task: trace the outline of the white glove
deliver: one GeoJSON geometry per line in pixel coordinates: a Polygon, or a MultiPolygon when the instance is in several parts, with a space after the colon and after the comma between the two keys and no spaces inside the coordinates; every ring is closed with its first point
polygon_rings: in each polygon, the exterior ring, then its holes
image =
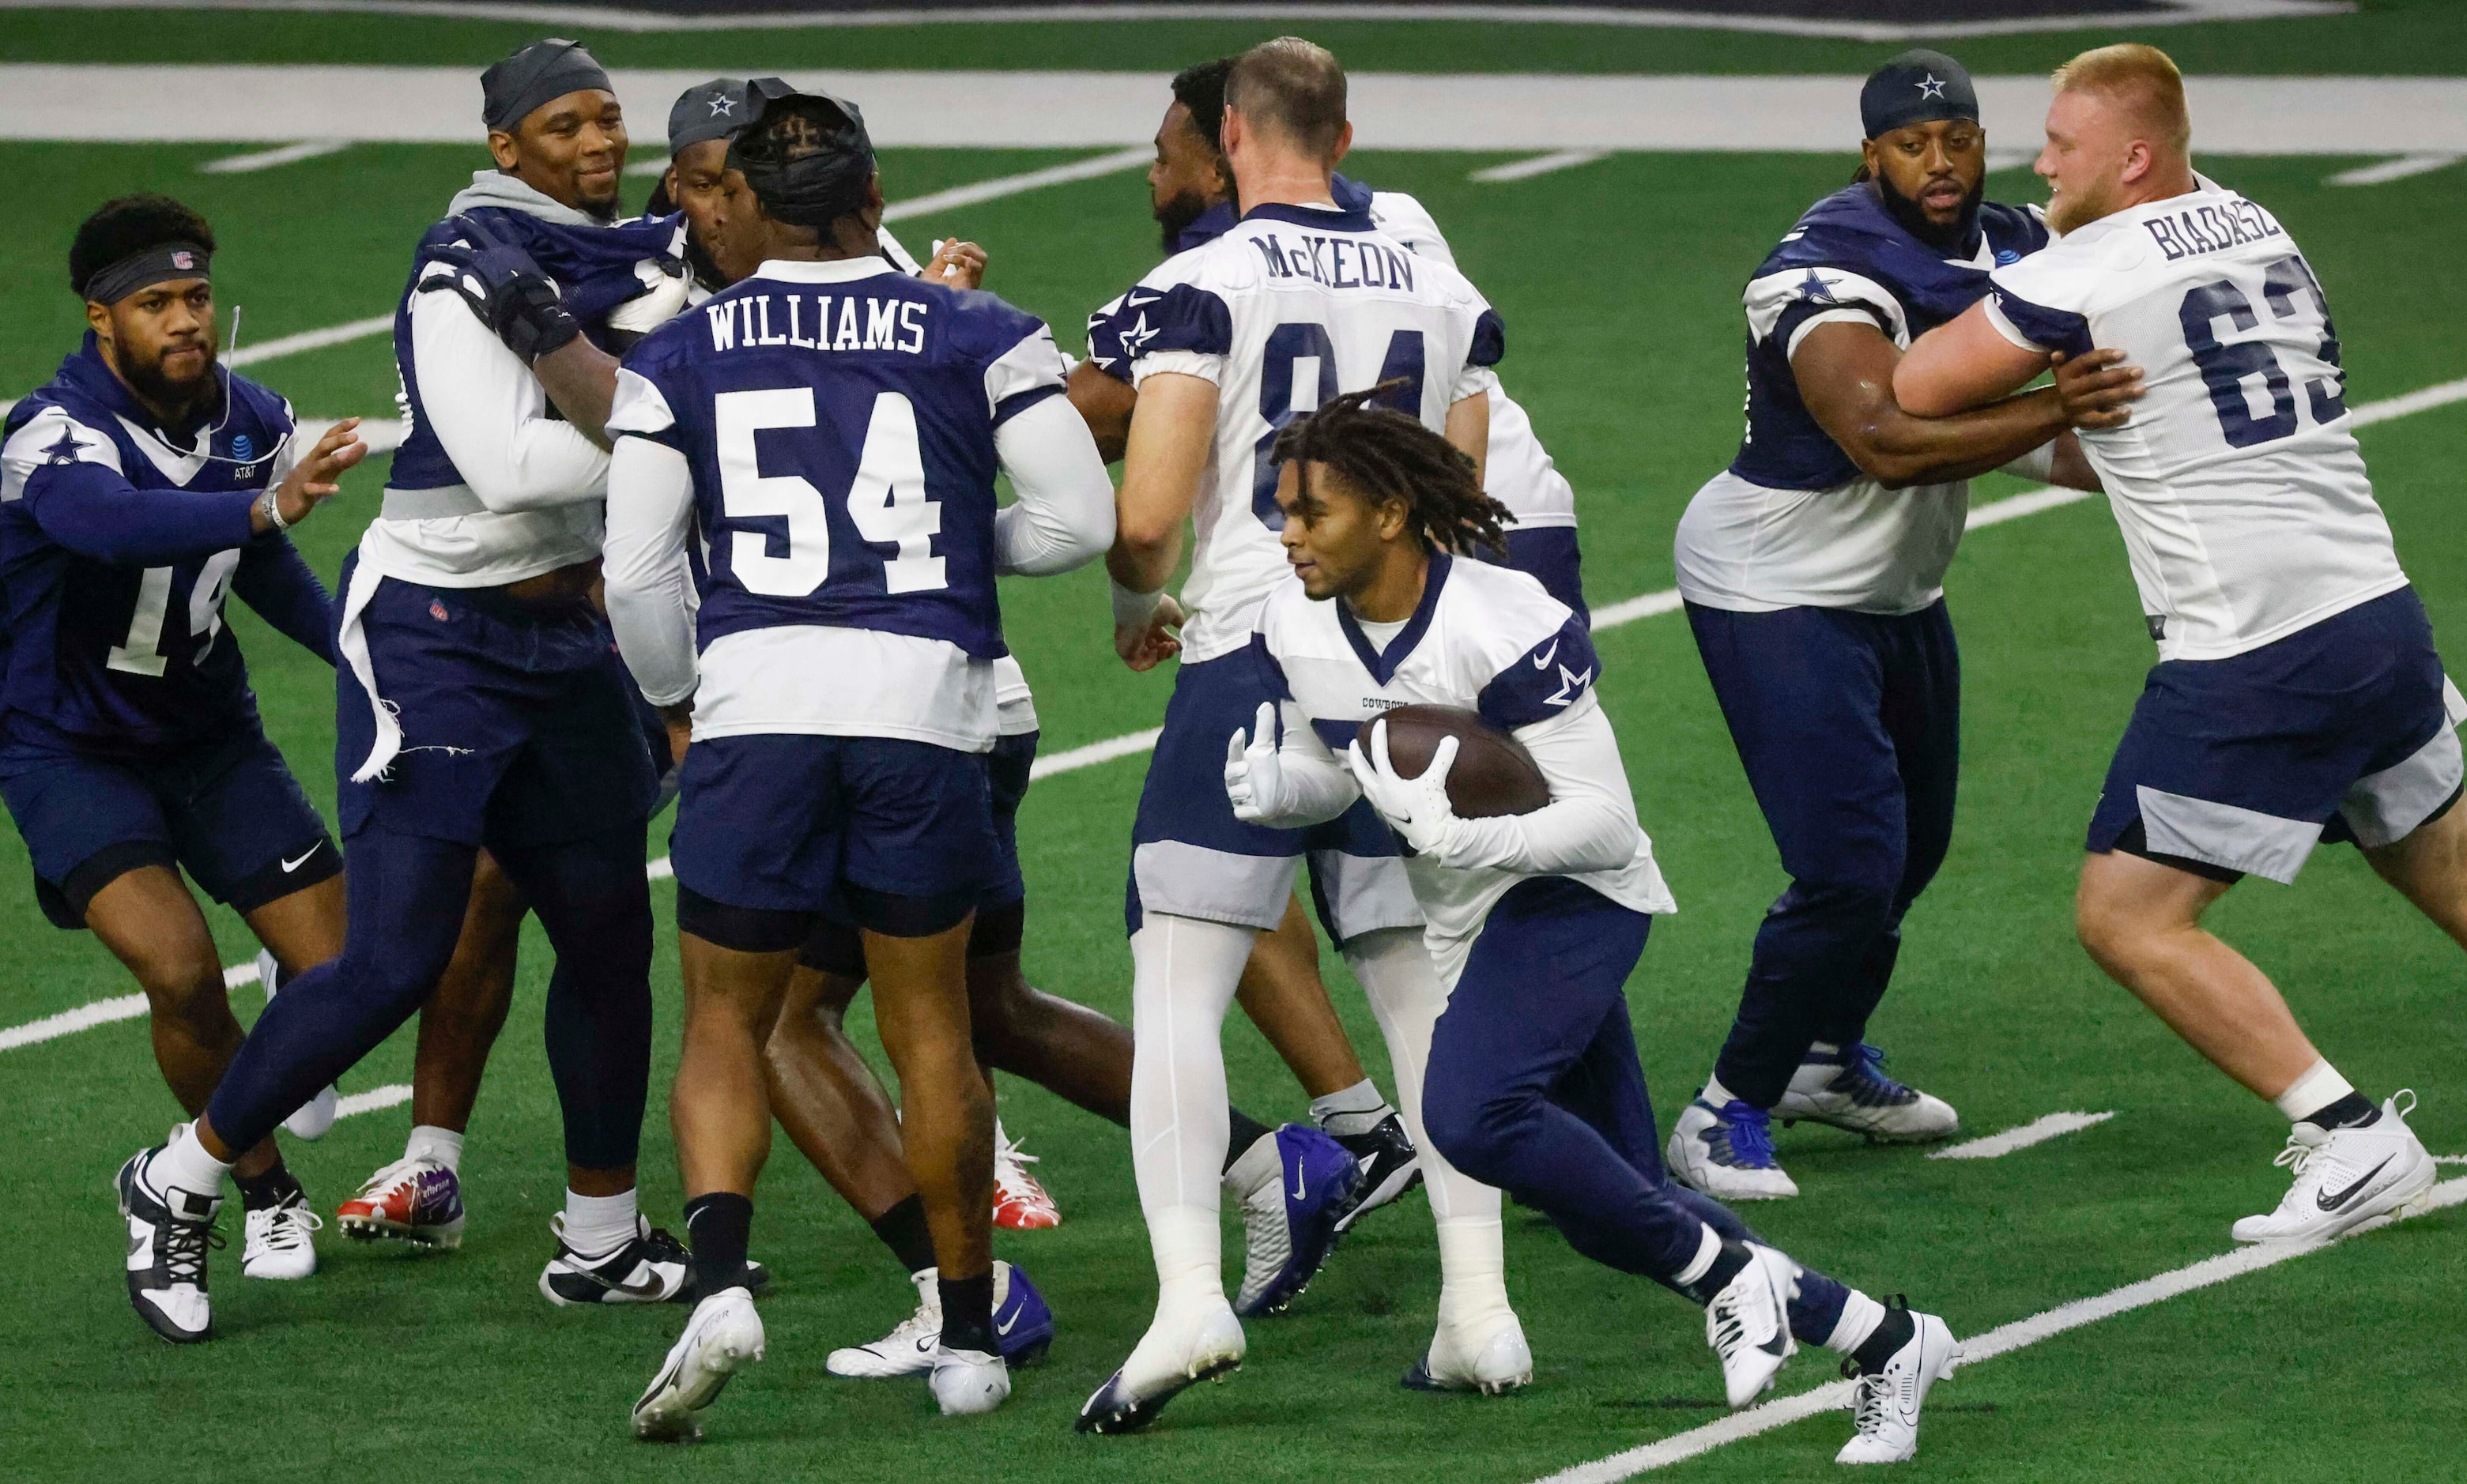
{"type": "Polygon", "coordinates": [[[1237,820],[1255,823],[1290,812],[1293,801],[1287,796],[1277,737],[1276,706],[1263,701],[1258,708],[1251,734],[1238,728],[1230,737],[1224,775],[1226,790],[1237,820]]]}
{"type": "Polygon", "coordinates": [[[1373,724],[1369,755],[1366,758],[1359,739],[1347,746],[1347,761],[1364,795],[1416,853],[1430,856],[1446,865],[1449,844],[1460,821],[1446,792],[1446,779],[1459,751],[1456,737],[1441,740],[1427,769],[1418,776],[1405,779],[1394,771],[1390,757],[1385,719],[1373,724]]]}

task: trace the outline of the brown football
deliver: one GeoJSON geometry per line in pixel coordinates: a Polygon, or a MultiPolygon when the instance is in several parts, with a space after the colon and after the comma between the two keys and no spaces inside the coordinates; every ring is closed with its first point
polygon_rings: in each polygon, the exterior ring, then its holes
{"type": "Polygon", "coordinates": [[[1446,784],[1450,801],[1460,818],[1483,818],[1527,814],[1550,802],[1547,781],[1526,749],[1511,735],[1489,725],[1475,710],[1434,705],[1413,705],[1392,709],[1361,725],[1359,737],[1366,758],[1371,756],[1371,731],[1378,721],[1386,722],[1391,764],[1401,777],[1418,777],[1425,770],[1443,737],[1459,738],[1459,750],[1446,784]]]}

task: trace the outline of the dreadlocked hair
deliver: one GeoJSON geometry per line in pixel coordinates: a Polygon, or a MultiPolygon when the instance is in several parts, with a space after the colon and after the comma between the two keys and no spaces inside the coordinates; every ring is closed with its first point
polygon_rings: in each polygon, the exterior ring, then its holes
{"type": "Polygon", "coordinates": [[[1342,394],[1280,430],[1271,451],[1272,463],[1295,462],[1300,482],[1298,506],[1306,518],[1316,518],[1320,506],[1310,484],[1309,464],[1322,463],[1375,503],[1393,499],[1404,504],[1408,525],[1428,549],[1468,553],[1478,546],[1503,555],[1505,549],[1504,523],[1514,520],[1505,506],[1483,493],[1475,461],[1416,419],[1380,401],[1410,391],[1412,383],[1399,377],[1362,392],[1342,394]]]}

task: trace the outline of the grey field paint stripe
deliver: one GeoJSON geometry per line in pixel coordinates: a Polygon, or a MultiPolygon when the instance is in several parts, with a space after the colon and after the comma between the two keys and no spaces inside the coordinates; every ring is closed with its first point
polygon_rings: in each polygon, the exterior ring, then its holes
{"type": "Polygon", "coordinates": [[[1606,156],[1606,151],[1595,149],[1570,149],[1556,151],[1475,170],[1467,178],[1476,183],[1505,183],[1528,179],[1593,163],[1606,156]]]}
{"type": "Polygon", "coordinates": [[[2356,7],[2334,0],[2178,0],[2166,11],[2100,11],[2091,0],[2078,14],[1917,24],[1572,5],[1293,3],[1089,4],[954,6],[935,9],[870,7],[825,12],[794,11],[679,15],[630,8],[451,0],[0,0],[0,9],[145,10],[168,9],[351,13],[517,22],[639,33],[875,28],[940,24],[1049,23],[1127,23],[1159,20],[1475,21],[1492,24],[1708,30],[1869,41],[1972,36],[2332,15],[2351,12],[2356,7]]]}
{"type": "MultiPolygon", "coordinates": [[[[2070,1302],[1962,1340],[1960,1366],[1966,1368],[2073,1330],[2325,1249],[2336,1243],[2268,1244],[2245,1247],[2096,1295],[2070,1302]]],[[[1822,1413],[1842,1411],[1850,1402],[1852,1383],[1838,1381],[1757,1405],[1699,1428],[1546,1476],[1535,1484],[1612,1484],[1822,1413]]],[[[2404,1215],[2379,1218],[2345,1234],[2350,1237],[2406,1219],[2467,1203],[2467,1178],[2433,1185],[2404,1215]]]]}
{"type": "Polygon", "coordinates": [[[201,163],[197,169],[203,173],[249,173],[340,152],[351,146],[348,140],[311,140],[263,150],[218,158],[201,163]]]}
{"type": "Polygon", "coordinates": [[[1960,1142],[1933,1152],[1927,1158],[1937,1159],[1981,1159],[1998,1158],[2069,1134],[2090,1128],[2116,1116],[2113,1111],[2095,1113],[2069,1112],[2052,1113],[2003,1133],[1960,1142]]]}
{"type": "Polygon", "coordinates": [[[242,348],[220,358],[225,366],[238,369],[294,354],[330,347],[391,332],[394,323],[392,312],[324,328],[306,331],[242,348]]]}
{"type": "MultiPolygon", "coordinates": [[[[0,1051],[53,1040],[92,1026],[143,1016],[146,1007],[143,996],[125,996],[100,1001],[12,1027],[0,1028],[0,1051]]],[[[1031,778],[1040,779],[1150,752],[1161,734],[1161,729],[1145,729],[1039,758],[1032,767],[1031,778]]],[[[2361,427],[2467,399],[2467,377],[2351,409],[2354,425],[2361,427]]],[[[1965,528],[1974,530],[2091,498],[2084,492],[2044,487],[1972,509],[1965,528]]],[[[1682,597],[1674,588],[1594,609],[1593,627],[1596,632],[1680,609],[1682,597]]],[[[673,878],[669,857],[649,861],[645,872],[653,882],[673,878]]],[[[227,983],[254,982],[254,966],[241,965],[226,970],[227,983]]]]}
{"type": "Polygon", "coordinates": [[[2440,152],[2407,155],[2369,166],[2344,170],[2327,177],[2327,183],[2336,186],[2355,187],[2384,184],[2441,169],[2457,163],[2463,156],[2440,152]]]}

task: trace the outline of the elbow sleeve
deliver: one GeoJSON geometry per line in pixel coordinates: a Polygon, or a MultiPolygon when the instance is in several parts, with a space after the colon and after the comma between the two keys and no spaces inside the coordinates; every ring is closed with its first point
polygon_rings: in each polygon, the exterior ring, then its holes
{"type": "Polygon", "coordinates": [[[1069,571],[1105,552],[1116,537],[1112,482],[1086,424],[1064,397],[1050,396],[1003,422],[995,433],[997,456],[1019,498],[997,518],[999,564],[1002,571],[1038,576],[1069,571]]]}

